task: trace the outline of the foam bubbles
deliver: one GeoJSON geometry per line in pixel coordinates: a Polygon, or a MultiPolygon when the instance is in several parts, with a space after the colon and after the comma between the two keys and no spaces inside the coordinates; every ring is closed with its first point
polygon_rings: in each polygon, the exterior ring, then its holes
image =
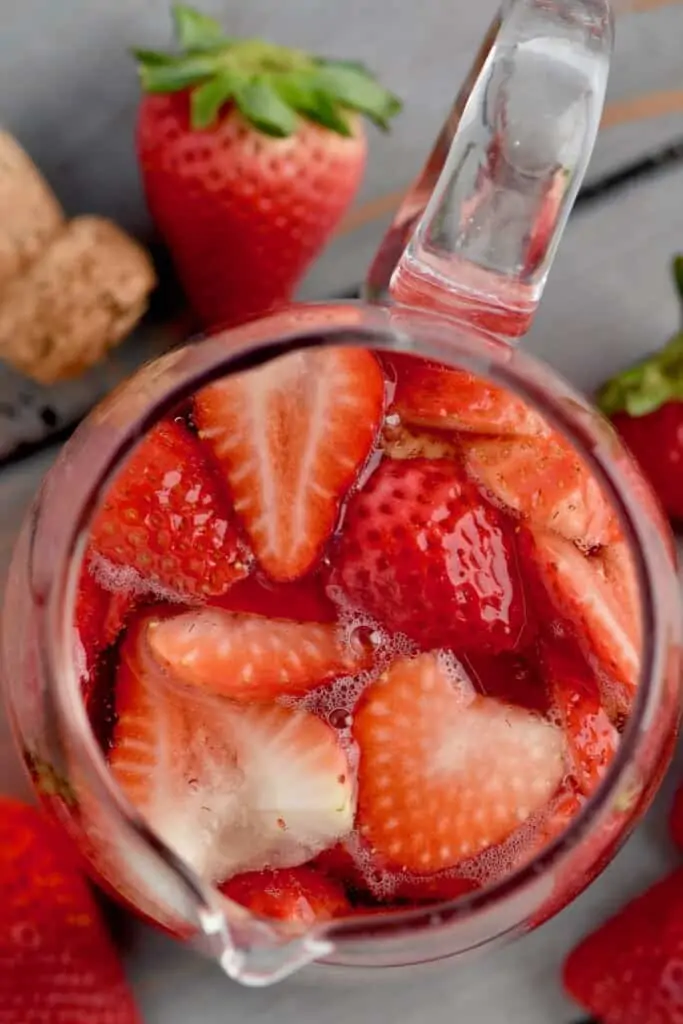
{"type": "Polygon", "coordinates": [[[90,573],[103,589],[113,593],[119,593],[132,594],[140,596],[151,596],[163,601],[174,603],[186,603],[186,599],[182,595],[142,577],[138,571],[130,566],[118,566],[96,553],[91,559],[89,565],[90,573]]]}

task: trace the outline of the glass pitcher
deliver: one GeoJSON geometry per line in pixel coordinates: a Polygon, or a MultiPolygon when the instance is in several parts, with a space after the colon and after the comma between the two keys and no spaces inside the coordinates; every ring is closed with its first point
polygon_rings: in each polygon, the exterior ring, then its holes
{"type": "MultiPolygon", "coordinates": [[[[14,553],[4,607],[3,648],[8,709],[20,749],[43,802],[72,835],[96,881],[138,914],[218,961],[229,977],[248,985],[267,985],[313,963],[359,968],[395,967],[464,954],[534,927],[568,903],[603,868],[650,802],[671,757],[678,728],[680,607],[670,536],[652,495],[607,423],[565,382],[509,344],[527,330],[593,145],[602,105],[612,37],[610,14],[602,0],[512,0],[495,22],[426,170],[406,201],[369,274],[367,291],[374,299],[388,292],[390,301],[298,306],[170,353],[140,371],[99,406],[65,446],[27,516],[14,553]],[[616,700],[607,727],[616,744],[588,792],[566,791],[577,803],[559,828],[545,815],[543,842],[507,849],[505,867],[454,895],[400,901],[380,910],[363,901],[337,918],[290,921],[254,912],[235,900],[184,852],[195,838],[186,821],[174,837],[159,829],[116,778],[83,697],[83,649],[74,639],[74,610],[90,531],[116,477],[157,422],[174,418],[189,432],[188,403],[194,395],[274,368],[279,375],[288,360],[372,349],[373,365],[385,367],[388,409],[381,437],[350,490],[340,531],[352,521],[351,505],[381,470],[415,454],[410,445],[437,444],[452,468],[487,436],[533,455],[538,437],[562,447],[606,517],[612,540],[577,536],[574,501],[564,502],[550,532],[567,556],[625,583],[634,648],[627,710],[616,700]],[[474,385],[485,403],[454,411],[459,427],[439,422],[431,435],[420,422],[405,433],[395,412],[402,360],[474,385]],[[618,549],[620,557],[615,578],[602,569],[618,549]]],[[[524,509],[489,476],[488,517],[505,517],[507,536],[527,530],[524,509]]],[[[160,613],[157,622],[197,613],[192,601],[160,613]]],[[[616,609],[604,635],[620,638],[622,609],[616,609]]],[[[218,719],[229,703],[213,695],[204,708],[218,719]]],[[[426,597],[417,592],[396,613],[408,616],[426,597]]],[[[538,731],[539,718],[518,708],[515,719],[538,731]]],[[[443,621],[443,609],[427,605],[421,622],[443,621]]],[[[553,746],[559,729],[544,721],[543,742],[553,746]]],[[[554,515],[536,494],[532,517],[554,515]]],[[[578,592],[590,637],[596,621],[578,592]]],[[[108,728],[118,729],[122,714],[108,708],[108,728]]],[[[358,427],[350,405],[344,415],[350,432],[358,427]]],[[[578,529],[597,530],[592,514],[578,529]]],[[[181,761],[187,752],[178,745],[171,758],[181,761]]],[[[425,466],[424,447],[413,466],[425,466]]],[[[298,811],[296,791],[287,810],[298,811]]],[[[530,812],[518,806],[520,823],[530,812]]]]}

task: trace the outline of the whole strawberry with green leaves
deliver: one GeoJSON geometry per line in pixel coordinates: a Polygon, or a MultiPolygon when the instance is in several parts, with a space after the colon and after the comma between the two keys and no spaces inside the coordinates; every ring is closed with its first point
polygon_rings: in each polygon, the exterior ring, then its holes
{"type": "MultiPolygon", "coordinates": [[[[652,485],[664,509],[671,520],[683,523],[683,330],[660,350],[612,379],[603,386],[597,396],[598,407],[611,419],[652,485]]],[[[673,275],[679,294],[683,300],[683,256],[677,256],[673,263],[673,275]]]]}
{"type": "Polygon", "coordinates": [[[366,164],[366,141],[361,114],[384,130],[401,105],[361,64],[324,59],[256,39],[234,39],[226,36],[216,21],[185,6],[173,7],[179,53],[135,50],[144,97],[138,115],[137,148],[149,210],[170,249],[186,294],[206,327],[233,325],[289,303],[301,278],[330,237],[358,190],[366,164]]]}

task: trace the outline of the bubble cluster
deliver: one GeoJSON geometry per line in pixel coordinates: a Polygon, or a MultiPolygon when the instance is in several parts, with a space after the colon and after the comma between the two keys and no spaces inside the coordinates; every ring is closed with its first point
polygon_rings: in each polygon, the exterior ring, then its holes
{"type": "Polygon", "coordinates": [[[182,603],[186,600],[178,593],[142,577],[138,571],[130,566],[117,566],[97,553],[90,559],[89,570],[94,579],[106,590],[115,593],[123,593],[157,598],[158,600],[174,603],[182,603]]]}

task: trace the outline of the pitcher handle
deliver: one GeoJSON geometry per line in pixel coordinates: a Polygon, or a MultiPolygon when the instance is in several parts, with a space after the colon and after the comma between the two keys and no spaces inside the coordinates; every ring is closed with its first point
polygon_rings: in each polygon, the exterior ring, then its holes
{"type": "Polygon", "coordinates": [[[425,167],[403,201],[367,275],[365,293],[372,300],[388,293],[394,301],[442,310],[488,330],[511,342],[527,332],[543,291],[556,250],[592,153],[602,112],[613,42],[613,24],[608,0],[507,0],[493,21],[425,167]]]}

